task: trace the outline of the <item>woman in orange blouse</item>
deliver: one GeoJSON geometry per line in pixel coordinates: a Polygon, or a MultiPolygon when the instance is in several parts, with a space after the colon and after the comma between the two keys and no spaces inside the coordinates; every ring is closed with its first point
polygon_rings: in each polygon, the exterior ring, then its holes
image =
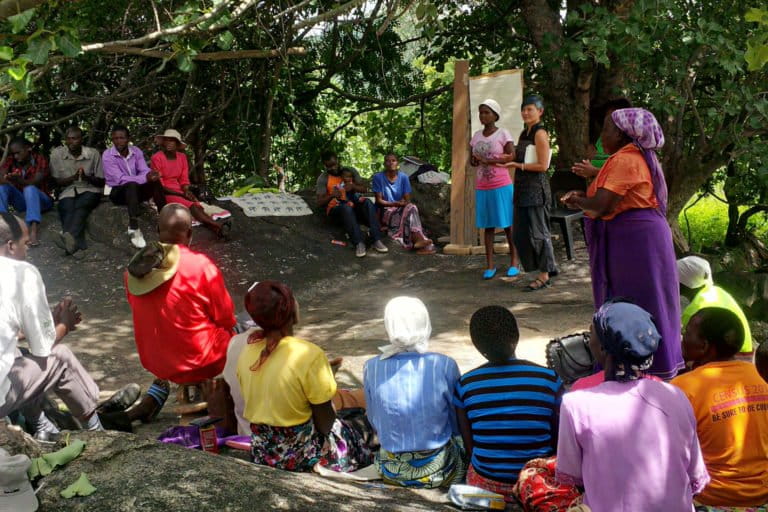
{"type": "Polygon", "coordinates": [[[663,146],[664,138],[661,128],[652,113],[638,108],[615,110],[605,121],[601,136],[604,149],[611,155],[585,193],[581,191],[570,191],[561,199],[568,207],[583,209],[587,217],[585,223],[595,308],[599,309],[606,300],[616,297],[627,297],[652,314],[661,336],[661,342],[649,372],[665,379],[673,378],[682,367],[679,288],[673,285],[677,280],[675,256],[670,228],[666,220],[667,190],[665,179],[655,151],[663,146]]]}

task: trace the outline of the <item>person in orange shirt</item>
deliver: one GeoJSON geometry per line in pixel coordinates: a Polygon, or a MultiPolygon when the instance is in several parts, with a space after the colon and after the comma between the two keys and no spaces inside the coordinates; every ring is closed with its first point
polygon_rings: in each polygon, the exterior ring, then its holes
{"type": "Polygon", "coordinates": [[[389,251],[382,241],[383,234],[374,204],[369,200],[355,202],[350,206],[347,202],[347,193],[357,194],[366,192],[366,185],[355,169],[340,166],[337,154],[327,150],[321,156],[324,170],[317,179],[316,188],[317,206],[325,208],[327,216],[333,222],[343,226],[354,248],[357,257],[364,257],[368,251],[360,225],[368,225],[370,237],[373,241],[372,246],[377,252],[384,253],[389,251]],[[353,173],[354,178],[352,183],[345,182],[341,175],[342,171],[347,169],[353,173]]]}
{"type": "Polygon", "coordinates": [[[671,232],[666,219],[667,201],[667,186],[656,152],[664,143],[663,131],[651,112],[637,108],[618,109],[605,119],[602,135],[603,147],[611,155],[591,184],[587,192],[576,190],[566,193],[561,199],[568,207],[585,211],[585,232],[589,253],[594,305],[597,310],[611,297],[627,297],[651,314],[661,335],[661,342],[648,373],[663,379],[671,379],[684,366],[680,343],[680,300],[676,262],[671,232]]]}
{"type": "Polygon", "coordinates": [[[764,380],[768,383],[768,341],[764,341],[763,343],[759,345],[757,350],[755,352],[754,360],[758,372],[764,380]]]}
{"type": "Polygon", "coordinates": [[[682,347],[685,360],[693,364],[693,370],[672,380],[672,384],[680,388],[690,400],[697,422],[697,430],[704,459],[712,481],[695,500],[706,506],[747,507],[768,505],[768,393],[768,385],[760,376],[755,365],[734,359],[744,340],[744,331],[740,320],[732,311],[722,308],[710,307],[702,309],[691,318],[685,330],[682,347]]]}

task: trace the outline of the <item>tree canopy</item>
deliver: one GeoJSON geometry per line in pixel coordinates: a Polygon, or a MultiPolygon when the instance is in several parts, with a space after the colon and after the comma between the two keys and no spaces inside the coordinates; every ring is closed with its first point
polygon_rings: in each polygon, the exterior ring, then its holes
{"type": "MultiPolygon", "coordinates": [[[[757,213],[766,202],[768,179],[764,141],[768,130],[768,28],[768,11],[731,2],[676,0],[491,0],[487,1],[387,0],[322,1],[318,0],[116,0],[107,6],[98,1],[0,0],[0,90],[3,94],[2,135],[29,134],[42,147],[54,146],[68,124],[78,123],[88,130],[89,144],[104,145],[114,122],[129,124],[138,144],[151,144],[151,135],[171,125],[180,130],[189,143],[197,179],[226,189],[251,175],[268,176],[272,165],[284,166],[296,185],[307,185],[316,173],[319,151],[330,146],[369,170],[387,150],[420,155],[447,169],[449,165],[452,63],[457,59],[470,59],[472,74],[511,68],[524,69],[526,91],[541,94],[546,102],[545,120],[555,141],[555,168],[565,169],[584,156],[596,133],[589,120],[590,108],[622,95],[655,113],[667,136],[662,158],[670,190],[669,220],[675,228],[677,215],[697,190],[707,190],[713,180],[730,174],[729,199],[757,213]]],[[[686,243],[677,230],[680,249],[686,243]]]]}

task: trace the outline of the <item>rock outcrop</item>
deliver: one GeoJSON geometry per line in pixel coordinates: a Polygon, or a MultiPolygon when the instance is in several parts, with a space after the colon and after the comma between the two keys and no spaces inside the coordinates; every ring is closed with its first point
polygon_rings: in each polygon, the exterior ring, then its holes
{"type": "Polygon", "coordinates": [[[328,479],[312,474],[291,473],[251,464],[233,457],[212,454],[161,443],[154,440],[117,432],[75,432],[70,437],[86,441],[86,448],[78,458],[42,479],[36,486],[43,484],[38,494],[41,511],[72,512],[202,512],[247,511],[251,512],[285,510],[329,512],[334,511],[425,511],[454,510],[443,491],[414,491],[384,486],[379,483],[357,483],[328,479]],[[90,496],[63,499],[59,492],[76,481],[84,472],[97,491],[90,496]]]}

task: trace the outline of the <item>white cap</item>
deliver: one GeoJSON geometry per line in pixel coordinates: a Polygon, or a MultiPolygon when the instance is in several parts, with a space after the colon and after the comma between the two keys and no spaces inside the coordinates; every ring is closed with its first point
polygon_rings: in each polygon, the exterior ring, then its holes
{"type": "Polygon", "coordinates": [[[0,447],[0,512],[35,512],[38,508],[38,501],[28,477],[27,472],[31,464],[30,458],[22,454],[11,456],[0,447]]]}
{"type": "Polygon", "coordinates": [[[710,265],[708,261],[698,256],[688,256],[677,261],[677,266],[679,277],[679,282],[688,288],[693,289],[697,289],[703,286],[713,284],[712,273],[710,265]]]}
{"type": "Polygon", "coordinates": [[[487,99],[483,101],[482,101],[481,105],[484,105],[490,109],[495,113],[496,113],[499,119],[501,118],[501,108],[499,104],[496,100],[491,99],[487,99]]]}

